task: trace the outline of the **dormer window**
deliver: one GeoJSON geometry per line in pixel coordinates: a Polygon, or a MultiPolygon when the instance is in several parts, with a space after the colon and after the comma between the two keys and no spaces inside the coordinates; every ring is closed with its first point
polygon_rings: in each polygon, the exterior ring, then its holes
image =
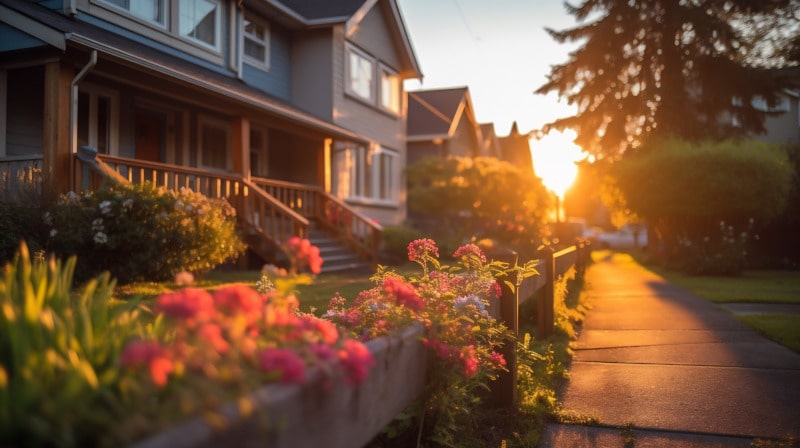
{"type": "Polygon", "coordinates": [[[399,114],[400,110],[400,78],[396,73],[381,65],[381,82],[380,86],[381,94],[381,107],[386,110],[395,114],[399,114]]]}
{"type": "Polygon", "coordinates": [[[267,69],[269,65],[269,29],[266,24],[249,14],[245,14],[243,25],[243,33],[244,43],[243,47],[244,57],[244,61],[249,64],[262,68],[267,69]]]}
{"type": "Polygon", "coordinates": [[[205,0],[179,0],[178,22],[179,32],[181,36],[196,40],[215,48],[218,47],[219,26],[220,18],[219,4],[217,1],[205,0]]]}
{"type": "Polygon", "coordinates": [[[117,7],[140,19],[164,26],[166,13],[165,8],[165,0],[105,0],[105,2],[117,7]]]}

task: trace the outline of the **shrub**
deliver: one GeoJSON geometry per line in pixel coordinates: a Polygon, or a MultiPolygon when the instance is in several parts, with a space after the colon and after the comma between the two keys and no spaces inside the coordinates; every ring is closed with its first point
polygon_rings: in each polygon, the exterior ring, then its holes
{"type": "MultiPolygon", "coordinates": [[[[432,368],[423,397],[404,415],[413,415],[420,431],[425,433],[425,439],[447,446],[454,446],[456,440],[465,441],[464,435],[458,433],[467,429],[490,381],[496,378],[498,373],[505,370],[505,358],[497,351],[504,343],[510,343],[511,334],[503,324],[490,316],[488,309],[500,296],[500,288],[494,277],[514,269],[501,262],[488,263],[481,249],[471,244],[458,248],[453,255],[458,265],[450,266],[440,264],[438,246],[430,239],[419,239],[408,244],[409,260],[418,263],[422,269],[422,273],[406,278],[388,269],[379,269],[373,279],[377,286],[360,293],[349,306],[346,299],[337,295],[332,299],[325,317],[346,328],[353,335],[364,340],[373,339],[414,323],[424,326],[424,342],[436,362],[432,368]]],[[[413,419],[406,418],[403,422],[410,423],[413,419]]]]}
{"type": "Polygon", "coordinates": [[[223,262],[240,254],[245,247],[236,233],[235,210],[224,200],[211,199],[185,188],[178,191],[156,188],[149,183],[130,186],[115,186],[82,195],[70,193],[61,196],[44,218],[49,228],[48,248],[60,256],[77,255],[79,260],[77,276],[83,279],[106,269],[123,284],[137,280],[166,280],[183,270],[202,274],[223,262]]]}
{"type": "Polygon", "coordinates": [[[747,267],[748,250],[753,224],[752,220],[745,231],[737,232],[733,226],[720,221],[718,231],[701,238],[692,238],[685,236],[679,238],[675,261],[676,267],[691,275],[738,275],[747,267]]]}
{"type": "Polygon", "coordinates": [[[10,261],[15,253],[18,249],[21,241],[25,241],[32,251],[36,251],[42,248],[40,242],[44,240],[43,235],[46,235],[41,222],[41,211],[39,207],[23,206],[11,203],[4,202],[0,202],[0,263],[10,261]]]}
{"type": "Polygon", "coordinates": [[[383,230],[383,250],[387,255],[396,259],[403,259],[407,254],[407,247],[410,242],[424,237],[423,233],[419,230],[407,225],[402,225],[398,226],[386,226],[383,230]]]}

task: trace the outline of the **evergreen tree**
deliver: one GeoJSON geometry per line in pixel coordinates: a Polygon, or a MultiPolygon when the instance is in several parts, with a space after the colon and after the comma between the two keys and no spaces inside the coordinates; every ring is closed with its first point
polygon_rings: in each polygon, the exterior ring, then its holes
{"type": "Polygon", "coordinates": [[[732,137],[749,133],[763,133],[767,112],[754,107],[753,100],[764,101],[769,108],[778,105],[778,92],[785,87],[786,78],[775,76],[775,69],[753,57],[756,46],[752,34],[746,32],[755,24],[765,27],[780,14],[797,9],[800,0],[584,0],[580,6],[564,5],[580,25],[563,31],[547,30],[557,42],[583,42],[566,63],[553,66],[547,82],[536,91],[542,94],[554,91],[577,106],[577,114],[548,123],[543,130],[572,128],[579,134],[575,143],[598,158],[617,158],[629,151],[634,151],[651,138],[671,136],[691,141],[732,137]]]}

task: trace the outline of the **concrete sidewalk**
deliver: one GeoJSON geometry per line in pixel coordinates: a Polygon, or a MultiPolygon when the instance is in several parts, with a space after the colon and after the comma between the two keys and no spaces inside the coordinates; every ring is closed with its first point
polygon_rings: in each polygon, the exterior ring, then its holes
{"type": "Polygon", "coordinates": [[[594,264],[586,274],[591,307],[578,338],[569,379],[560,396],[565,411],[599,420],[596,426],[553,424],[548,426],[540,447],[749,447],[757,439],[775,440],[800,439],[800,355],[762,337],[714,304],[696,296],[635,264],[627,255],[612,254],[594,264]]]}

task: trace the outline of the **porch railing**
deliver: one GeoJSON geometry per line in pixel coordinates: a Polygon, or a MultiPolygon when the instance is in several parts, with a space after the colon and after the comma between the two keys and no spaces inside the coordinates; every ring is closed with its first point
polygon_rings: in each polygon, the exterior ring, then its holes
{"type": "Polygon", "coordinates": [[[18,202],[40,197],[42,192],[42,184],[43,178],[42,173],[43,159],[43,155],[27,155],[25,156],[9,156],[0,158],[0,200],[12,202],[18,202]]]}
{"type": "Polygon", "coordinates": [[[98,188],[106,177],[117,181],[138,184],[148,181],[156,186],[176,190],[185,187],[212,198],[224,198],[236,209],[239,219],[271,240],[279,248],[292,236],[302,236],[307,234],[309,221],[286,205],[270,195],[257,185],[234,175],[223,173],[216,173],[206,170],[140,160],[130,159],[100,154],[82,153],[75,160],[75,182],[73,189],[77,190],[98,188]]]}
{"type": "Polygon", "coordinates": [[[321,187],[263,178],[253,177],[252,181],[266,192],[303,216],[317,220],[320,225],[333,231],[341,239],[364,258],[373,262],[377,261],[382,229],[381,225],[355,210],[350,206],[334,196],[324,191],[321,187]]]}

